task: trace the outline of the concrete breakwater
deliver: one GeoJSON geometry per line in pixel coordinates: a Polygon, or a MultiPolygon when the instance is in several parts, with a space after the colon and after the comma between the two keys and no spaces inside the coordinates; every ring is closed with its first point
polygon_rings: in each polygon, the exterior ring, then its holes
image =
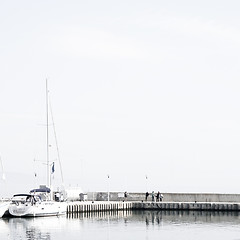
{"type": "Polygon", "coordinates": [[[162,202],[151,202],[151,196],[149,196],[147,202],[145,198],[145,193],[128,193],[126,198],[123,192],[91,192],[86,194],[86,201],[81,201],[69,202],[67,208],[67,213],[94,212],[116,211],[135,210],[165,210],[200,211],[240,211],[240,194],[226,194],[192,193],[163,193],[164,197],[162,202]]]}
{"type": "MultiPolygon", "coordinates": [[[[165,202],[221,202],[236,203],[240,203],[240,194],[230,194],[208,193],[162,193],[164,197],[163,200],[165,202]]],[[[110,192],[109,195],[109,200],[112,201],[121,201],[126,200],[129,201],[134,202],[141,201],[145,201],[145,193],[141,193],[131,192],[127,193],[127,198],[125,199],[124,197],[124,193],[122,192],[110,192]]],[[[108,199],[108,193],[106,192],[90,192],[85,195],[87,195],[87,199],[93,201],[107,201],[108,199]]],[[[148,193],[150,194],[147,201],[151,201],[151,192],[148,193]]]]}
{"type": "Polygon", "coordinates": [[[103,202],[81,202],[78,201],[74,202],[69,202],[67,208],[67,214],[76,213],[100,212],[113,211],[118,211],[141,210],[156,210],[163,211],[161,210],[178,211],[240,211],[240,203],[214,202],[211,203],[207,202],[107,202],[109,201],[103,202]]]}
{"type": "Polygon", "coordinates": [[[210,203],[206,202],[151,202],[134,202],[132,208],[136,210],[173,210],[194,211],[240,211],[240,203],[234,203],[214,202],[210,203]]]}

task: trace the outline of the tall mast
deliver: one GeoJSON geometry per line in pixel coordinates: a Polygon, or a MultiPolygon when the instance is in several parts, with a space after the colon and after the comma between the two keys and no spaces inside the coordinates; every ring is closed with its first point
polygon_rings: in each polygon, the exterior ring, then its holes
{"type": "Polygon", "coordinates": [[[50,172],[49,155],[49,126],[48,119],[49,121],[48,112],[48,82],[46,78],[46,125],[47,123],[46,128],[46,142],[47,146],[45,147],[47,147],[46,152],[47,150],[47,186],[50,187],[50,172]]]}

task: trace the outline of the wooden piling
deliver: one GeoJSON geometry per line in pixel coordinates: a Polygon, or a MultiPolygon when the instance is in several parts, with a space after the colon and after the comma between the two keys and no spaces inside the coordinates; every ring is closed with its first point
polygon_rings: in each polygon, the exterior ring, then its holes
{"type": "Polygon", "coordinates": [[[133,203],[131,202],[69,202],[67,208],[67,213],[72,213],[91,212],[95,212],[114,211],[122,211],[131,210],[133,205],[133,203]]]}

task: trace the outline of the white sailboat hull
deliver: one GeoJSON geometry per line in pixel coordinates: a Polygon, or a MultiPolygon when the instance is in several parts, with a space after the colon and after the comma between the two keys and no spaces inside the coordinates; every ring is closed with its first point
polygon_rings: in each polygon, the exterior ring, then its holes
{"type": "Polygon", "coordinates": [[[44,201],[44,202],[32,204],[30,203],[19,203],[18,205],[14,203],[9,206],[9,212],[12,216],[19,217],[35,217],[54,216],[66,214],[67,204],[68,203],[64,202],[44,201]]]}
{"type": "Polygon", "coordinates": [[[1,203],[0,204],[0,217],[2,217],[8,209],[9,208],[9,204],[11,203],[7,202],[3,202],[1,203]]]}

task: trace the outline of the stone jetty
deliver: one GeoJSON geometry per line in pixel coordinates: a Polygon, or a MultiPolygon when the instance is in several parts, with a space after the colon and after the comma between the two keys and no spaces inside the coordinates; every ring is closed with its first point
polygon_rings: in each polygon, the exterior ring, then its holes
{"type": "Polygon", "coordinates": [[[236,203],[212,202],[213,203],[205,202],[151,202],[153,203],[147,202],[134,202],[133,205],[133,209],[138,210],[170,210],[199,211],[240,211],[240,203],[236,203]]]}
{"type": "Polygon", "coordinates": [[[67,213],[95,212],[114,211],[118,211],[141,210],[167,210],[196,211],[240,211],[240,203],[224,203],[215,202],[211,203],[201,202],[173,202],[90,202],[81,202],[75,201],[77,202],[72,202],[68,203],[67,209],[67,213]]]}
{"type": "Polygon", "coordinates": [[[163,193],[163,201],[159,202],[153,201],[152,203],[150,195],[146,202],[145,193],[128,193],[126,198],[123,193],[115,192],[108,193],[104,192],[96,192],[94,193],[87,193],[87,201],[77,201],[69,202],[67,208],[67,213],[95,212],[116,211],[143,210],[167,210],[194,211],[240,211],[240,194],[209,194],[199,193],[195,194],[177,193],[163,193]]]}

